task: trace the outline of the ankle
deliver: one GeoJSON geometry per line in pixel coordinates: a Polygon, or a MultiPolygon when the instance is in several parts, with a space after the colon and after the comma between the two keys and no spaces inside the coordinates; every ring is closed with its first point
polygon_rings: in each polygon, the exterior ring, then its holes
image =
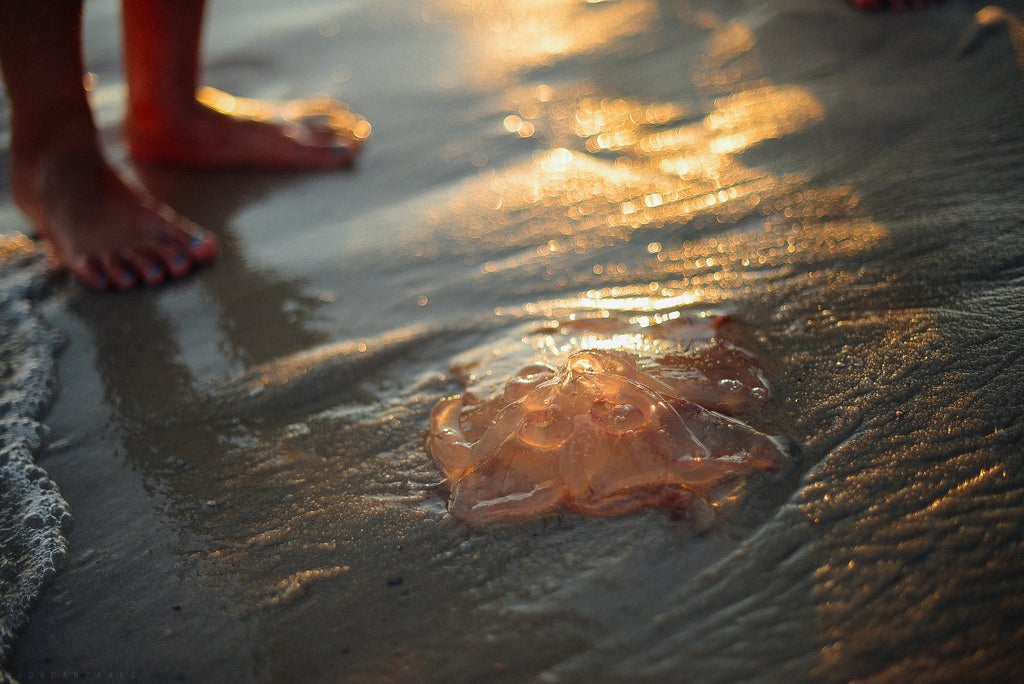
{"type": "Polygon", "coordinates": [[[39,224],[38,208],[47,196],[60,196],[62,186],[79,186],[82,178],[97,177],[109,168],[93,129],[73,130],[69,127],[60,128],[48,136],[37,136],[22,128],[13,127],[10,146],[11,184],[11,196],[17,206],[35,222],[39,224]]]}
{"type": "Polygon", "coordinates": [[[130,97],[125,120],[126,128],[147,133],[161,134],[172,133],[181,128],[183,124],[198,115],[201,106],[195,93],[174,95],[166,94],[159,99],[137,96],[130,97]]]}
{"type": "Polygon", "coordinates": [[[60,108],[47,111],[45,116],[39,116],[35,111],[30,115],[22,115],[17,111],[12,112],[10,146],[12,158],[28,161],[67,153],[84,154],[98,154],[100,150],[98,135],[90,113],[83,115],[77,112],[64,113],[60,108]]]}

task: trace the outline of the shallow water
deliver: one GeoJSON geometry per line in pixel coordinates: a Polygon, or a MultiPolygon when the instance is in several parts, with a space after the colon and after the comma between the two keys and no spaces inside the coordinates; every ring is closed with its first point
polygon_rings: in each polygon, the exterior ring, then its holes
{"type": "MultiPolygon", "coordinates": [[[[49,445],[40,458],[76,513],[68,567],[46,591],[8,666],[23,681],[44,672],[125,672],[143,679],[341,680],[687,680],[1014,679],[1024,641],[1021,316],[1024,89],[1012,32],[1003,23],[981,30],[968,5],[883,17],[854,15],[841,2],[437,2],[303,5],[214,2],[208,57],[212,85],[254,96],[296,96],[321,89],[345,99],[374,123],[374,139],[355,172],[309,176],[139,173],[155,192],[222,237],[224,258],[200,277],[160,291],[105,298],[61,288],[41,308],[69,341],[60,359],[61,394],[48,418],[49,445]],[[462,390],[448,368],[467,356],[491,358],[496,375],[527,324],[603,312],[733,316],[777,393],[757,427],[792,443],[790,467],[733,481],[720,494],[715,523],[707,532],[653,510],[608,520],[564,514],[470,528],[447,515],[439,471],[424,448],[430,410],[440,398],[462,390]]],[[[94,3],[89,18],[98,110],[112,144],[120,97],[109,5],[94,3]]]]}

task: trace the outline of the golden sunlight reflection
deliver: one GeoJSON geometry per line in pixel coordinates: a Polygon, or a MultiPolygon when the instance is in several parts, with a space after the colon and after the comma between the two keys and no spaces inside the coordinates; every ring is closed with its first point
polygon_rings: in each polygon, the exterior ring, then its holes
{"type": "MultiPolygon", "coordinates": [[[[769,168],[751,163],[749,152],[760,145],[800,134],[825,121],[826,109],[814,93],[798,85],[770,83],[759,64],[753,31],[739,22],[721,23],[708,14],[700,21],[712,33],[691,77],[697,93],[679,100],[650,100],[613,94],[584,79],[560,85],[555,78],[510,89],[501,122],[505,132],[542,148],[522,161],[499,170],[487,170],[458,190],[450,206],[435,215],[436,230],[452,238],[444,248],[461,254],[488,276],[506,274],[525,292],[559,292],[495,308],[494,314],[509,320],[544,321],[558,334],[534,335],[533,358],[522,358],[497,345],[479,367],[494,387],[471,389],[469,396],[501,395],[500,382],[539,362],[557,370],[568,356],[581,350],[645,356],[665,354],[650,341],[672,328],[698,346],[708,341],[695,334],[705,322],[728,319],[740,300],[757,298],[781,279],[794,277],[812,281],[826,264],[875,250],[889,238],[887,231],[864,213],[858,193],[850,187],[815,183],[811,171],[769,168]]],[[[537,500],[539,511],[562,495],[559,488],[532,490],[526,477],[518,503],[537,500]]],[[[833,272],[815,287],[848,288],[851,276],[833,272]]],[[[441,447],[435,457],[446,458],[463,446],[441,447]]],[[[473,452],[482,458],[490,448],[485,439],[473,452]]],[[[440,431],[447,419],[439,414],[434,426],[440,431]]]]}
{"type": "MultiPolygon", "coordinates": [[[[643,290],[654,282],[661,298],[676,298],[680,305],[717,305],[758,280],[769,278],[797,263],[866,250],[886,239],[886,231],[861,213],[859,196],[849,187],[815,185],[810,173],[781,171],[750,164],[746,153],[769,141],[786,139],[823,122],[827,113],[815,94],[798,85],[771,83],[760,64],[754,32],[742,22],[722,22],[709,12],[689,18],[708,33],[704,54],[696,60],[691,85],[709,97],[660,102],[612,95],[580,79],[564,86],[547,81],[510,89],[510,110],[501,119],[505,132],[545,146],[530,158],[502,170],[485,172],[457,193],[453,206],[459,220],[435,214],[439,231],[452,230],[452,249],[476,261],[485,274],[525,270],[562,287],[608,284],[643,290]],[[600,258],[642,231],[647,261],[600,258]],[[665,230],[663,238],[649,232],[665,230]]],[[[500,34],[503,48],[522,55],[521,65],[537,59],[539,32],[566,33],[562,50],[547,41],[544,55],[571,56],[585,42],[578,34],[590,32],[594,40],[606,40],[607,22],[587,18],[566,29],[560,22],[589,9],[581,1],[541,3],[540,19],[518,21],[517,13],[530,14],[538,3],[505,3],[495,0],[450,0],[460,13],[471,16],[482,60],[491,59],[496,34],[500,34]]],[[[620,2],[599,5],[608,8],[641,8],[640,14],[653,22],[656,11],[644,3],[620,2]]],[[[634,21],[623,23],[619,30],[642,30],[634,21]]],[[[539,310],[551,307],[538,303],[524,306],[539,310]]]]}
{"type": "Polygon", "coordinates": [[[704,17],[705,24],[713,31],[699,65],[693,76],[694,85],[710,92],[726,92],[733,93],[744,90],[753,89],[769,83],[765,78],[763,69],[757,55],[755,37],[751,28],[744,23],[735,21],[722,25],[717,19],[707,14],[704,17]]]}
{"type": "Polygon", "coordinates": [[[617,0],[613,2],[588,0],[436,0],[446,13],[467,18],[473,23],[477,63],[483,75],[554,63],[555,59],[606,48],[624,38],[645,32],[654,25],[659,15],[657,5],[651,0],[617,0]]]}
{"type": "MultiPolygon", "coordinates": [[[[609,347],[607,332],[629,326],[635,329],[634,333],[614,335],[615,344],[637,351],[644,350],[648,342],[644,330],[656,326],[691,326],[692,322],[682,311],[704,301],[694,289],[679,289],[653,282],[648,284],[592,289],[578,296],[550,299],[531,302],[519,307],[503,307],[496,310],[496,315],[517,318],[545,319],[549,321],[562,321],[556,327],[564,334],[569,327],[580,334],[579,340],[573,338],[572,345],[579,343],[581,348],[591,348],[588,331],[598,333],[604,341],[592,345],[609,347]]],[[[693,339],[699,339],[695,327],[687,333],[693,339]]]]}
{"type": "MultiPolygon", "coordinates": [[[[521,93],[513,130],[528,122],[538,135],[564,144],[535,154],[532,159],[474,182],[478,186],[462,194],[455,204],[465,215],[456,249],[474,250],[477,239],[518,249],[481,265],[485,271],[495,272],[593,251],[627,240],[637,231],[684,225],[698,230],[711,224],[720,229],[754,216],[760,224],[746,233],[710,238],[705,255],[697,259],[695,241],[679,247],[668,240],[648,242],[646,251],[660,264],[649,270],[665,274],[702,272],[790,262],[796,249],[852,250],[883,237],[880,227],[857,217],[858,198],[848,187],[813,188],[807,177],[795,174],[778,175],[743,163],[742,153],[759,143],[798,132],[822,120],[825,112],[813,95],[800,87],[763,87],[714,100],[710,112],[694,118],[686,107],[669,103],[644,103],[622,98],[580,97],[537,89],[521,93]]],[[[614,274],[620,265],[599,263],[592,266],[594,275],[614,274]]]]}

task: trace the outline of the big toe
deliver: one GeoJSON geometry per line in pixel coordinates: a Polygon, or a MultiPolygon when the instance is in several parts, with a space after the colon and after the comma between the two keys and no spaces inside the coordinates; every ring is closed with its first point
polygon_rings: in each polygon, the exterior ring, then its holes
{"type": "Polygon", "coordinates": [[[219,251],[219,243],[214,235],[202,230],[195,230],[188,235],[188,253],[195,264],[199,265],[207,263],[214,259],[219,251]]]}

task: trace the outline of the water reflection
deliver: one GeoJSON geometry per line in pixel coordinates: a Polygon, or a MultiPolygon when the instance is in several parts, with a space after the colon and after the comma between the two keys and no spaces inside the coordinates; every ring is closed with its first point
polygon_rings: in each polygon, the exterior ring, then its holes
{"type": "MultiPolygon", "coordinates": [[[[694,115],[694,104],[644,101],[599,95],[594,89],[541,87],[520,90],[512,103],[518,113],[506,116],[505,128],[519,137],[528,123],[532,139],[559,145],[534,154],[530,159],[471,182],[453,203],[459,234],[451,234],[452,249],[476,259],[489,255],[480,266],[485,274],[526,269],[560,285],[617,282],[621,287],[646,289],[650,281],[658,281],[668,296],[680,296],[684,288],[692,288],[690,300],[718,301],[768,268],[778,269],[797,262],[873,249],[886,239],[886,231],[859,210],[860,197],[850,187],[817,185],[808,174],[781,173],[746,163],[745,152],[767,142],[794,136],[823,121],[824,106],[804,87],[764,85],[711,100],[704,115],[694,115]],[[613,248],[629,243],[639,231],[647,250],[621,253],[613,248]],[[601,262],[602,251],[628,261],[601,262]],[[636,285],[637,275],[648,281],[636,285]]],[[[446,217],[436,223],[441,232],[453,223],[446,217]]]]}
{"type": "Polygon", "coordinates": [[[629,37],[645,33],[656,27],[659,11],[658,5],[652,0],[462,0],[437,0],[440,10],[454,17],[468,20],[471,26],[466,35],[472,42],[471,51],[482,75],[498,75],[505,72],[551,64],[572,56],[605,49],[629,37]]]}

